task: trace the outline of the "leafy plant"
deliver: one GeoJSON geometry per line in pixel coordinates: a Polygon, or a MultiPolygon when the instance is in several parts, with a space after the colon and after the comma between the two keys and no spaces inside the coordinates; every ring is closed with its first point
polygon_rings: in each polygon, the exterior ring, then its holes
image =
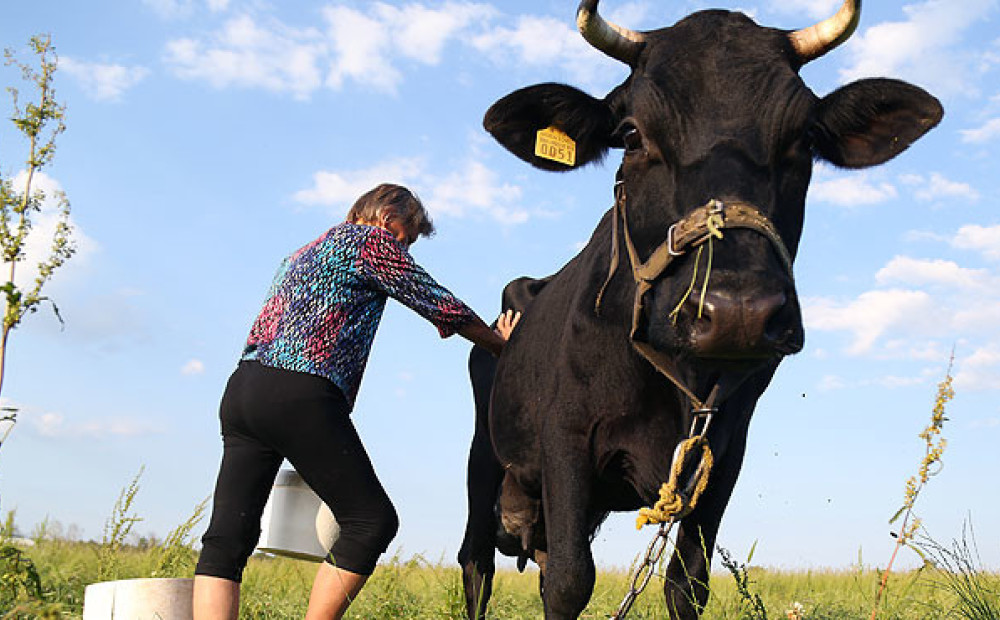
{"type": "Polygon", "coordinates": [[[38,59],[39,69],[17,59],[16,53],[8,48],[4,53],[5,64],[19,68],[23,79],[37,89],[37,100],[21,104],[18,89],[11,87],[7,89],[11,96],[14,110],[11,120],[28,142],[28,151],[23,170],[16,178],[20,186],[15,188],[13,179],[0,174],[0,248],[4,262],[8,268],[6,280],[0,286],[5,302],[5,309],[0,327],[0,390],[3,383],[6,354],[11,331],[19,325],[27,314],[34,313],[43,302],[48,301],[59,319],[58,307],[49,298],[42,295],[42,290],[52,276],[75,252],[69,220],[70,205],[63,191],[48,196],[36,186],[38,174],[54,159],[56,138],[65,130],[64,120],[65,108],[56,101],[53,80],[58,64],[58,59],[49,36],[35,36],[30,39],[29,46],[38,59]],[[15,282],[19,265],[26,260],[26,245],[33,226],[33,218],[39,214],[46,199],[53,199],[57,210],[57,220],[48,254],[37,265],[37,274],[33,283],[23,288],[15,282]]]}
{"type": "Polygon", "coordinates": [[[12,541],[15,533],[14,518],[14,511],[10,511],[0,528],[0,620],[11,620],[23,618],[44,619],[61,617],[62,604],[46,602],[42,580],[36,564],[12,541]]]}
{"type": "MultiPolygon", "coordinates": [[[[768,620],[766,607],[760,595],[750,589],[752,584],[747,566],[734,560],[725,548],[718,546],[721,564],[728,570],[733,577],[741,602],[741,620],[768,620]]],[[[751,561],[755,549],[756,543],[748,555],[747,564],[751,561]]]]}

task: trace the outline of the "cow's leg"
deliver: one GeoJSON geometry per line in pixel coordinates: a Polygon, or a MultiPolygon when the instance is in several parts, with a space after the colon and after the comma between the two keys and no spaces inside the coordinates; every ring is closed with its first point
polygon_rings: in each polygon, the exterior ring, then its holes
{"type": "Polygon", "coordinates": [[[470,359],[469,365],[476,407],[476,424],[468,461],[467,478],[468,508],[468,518],[463,542],[457,557],[463,571],[463,583],[468,619],[475,620],[485,618],[486,609],[492,590],[492,582],[495,571],[495,558],[497,522],[495,510],[504,471],[493,450],[489,435],[488,420],[489,397],[496,362],[492,355],[479,347],[474,347],[470,359]]]}
{"type": "Polygon", "coordinates": [[[587,511],[590,499],[590,479],[591,463],[585,446],[580,447],[564,445],[571,440],[563,433],[557,432],[544,451],[543,505],[547,542],[547,552],[543,593],[546,620],[575,620],[587,605],[595,584],[595,566],[590,546],[587,511]]]}
{"type": "Polygon", "coordinates": [[[729,500],[742,464],[746,443],[746,425],[733,431],[725,452],[715,464],[708,485],[695,510],[681,521],[677,536],[675,550],[667,569],[664,590],[670,620],[697,620],[708,601],[710,564],[721,519],[729,500]]]}
{"type": "Polygon", "coordinates": [[[486,607],[492,592],[492,582],[495,569],[496,527],[495,506],[504,470],[497,461],[487,438],[483,441],[477,433],[470,451],[468,470],[468,518],[463,542],[457,557],[463,571],[463,584],[466,601],[466,607],[469,620],[485,618],[486,607]]]}

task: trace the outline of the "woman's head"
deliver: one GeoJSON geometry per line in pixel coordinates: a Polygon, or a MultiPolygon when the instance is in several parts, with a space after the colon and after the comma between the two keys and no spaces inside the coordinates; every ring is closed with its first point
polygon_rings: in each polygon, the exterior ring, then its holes
{"type": "Polygon", "coordinates": [[[358,198],[347,214],[347,221],[354,223],[372,225],[388,229],[395,234],[405,236],[407,245],[414,243],[419,236],[431,236],[434,232],[434,226],[425,208],[417,196],[405,187],[393,184],[381,184],[358,198]]]}

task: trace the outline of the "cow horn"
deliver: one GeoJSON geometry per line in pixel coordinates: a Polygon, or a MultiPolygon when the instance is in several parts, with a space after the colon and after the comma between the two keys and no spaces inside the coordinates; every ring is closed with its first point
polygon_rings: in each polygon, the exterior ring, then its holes
{"type": "Polygon", "coordinates": [[[860,18],[861,0],[844,0],[843,4],[835,15],[807,28],[791,32],[789,37],[793,46],[804,64],[827,53],[848,39],[856,29],[860,18]]]}
{"type": "Polygon", "coordinates": [[[579,5],[576,19],[578,28],[585,40],[594,47],[608,55],[629,65],[634,66],[644,41],[644,35],[609,22],[599,15],[597,11],[598,0],[582,0],[579,5]]]}

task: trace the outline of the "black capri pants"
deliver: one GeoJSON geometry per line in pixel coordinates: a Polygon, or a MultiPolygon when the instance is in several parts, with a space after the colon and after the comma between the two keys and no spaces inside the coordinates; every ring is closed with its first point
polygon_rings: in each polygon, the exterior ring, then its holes
{"type": "Polygon", "coordinates": [[[378,479],[350,417],[350,408],[341,390],[333,382],[318,376],[269,367],[254,361],[242,361],[228,382],[219,411],[224,450],[214,496],[211,522],[202,539],[203,546],[195,573],[240,582],[247,561],[259,539],[262,512],[283,458],[288,460],[305,481],[330,508],[342,529],[325,561],[356,574],[369,575],[399,529],[396,511],[378,479]]]}

